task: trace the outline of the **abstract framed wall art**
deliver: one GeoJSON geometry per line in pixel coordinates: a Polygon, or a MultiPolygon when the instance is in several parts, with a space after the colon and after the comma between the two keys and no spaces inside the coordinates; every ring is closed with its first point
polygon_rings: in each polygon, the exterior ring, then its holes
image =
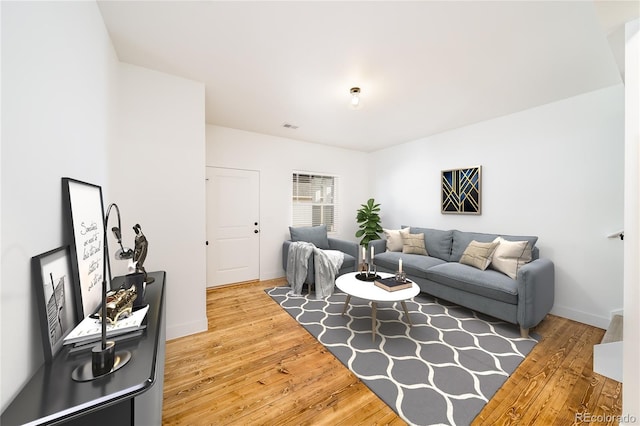
{"type": "Polygon", "coordinates": [[[446,214],[468,214],[481,215],[481,176],[482,166],[469,168],[448,170],[442,171],[441,178],[441,213],[446,214]]]}
{"type": "Polygon", "coordinates": [[[102,290],[104,251],[104,211],[101,187],[69,178],[62,178],[63,210],[65,221],[65,234],[70,248],[72,273],[77,283],[76,302],[78,319],[82,319],[94,313],[98,308],[102,300],[102,290]]]}
{"type": "Polygon", "coordinates": [[[71,262],[69,247],[65,246],[50,251],[32,258],[32,280],[34,284],[37,298],[45,362],[50,363],[62,346],[64,337],[77,325],[75,297],[75,283],[71,271],[71,262]]]}

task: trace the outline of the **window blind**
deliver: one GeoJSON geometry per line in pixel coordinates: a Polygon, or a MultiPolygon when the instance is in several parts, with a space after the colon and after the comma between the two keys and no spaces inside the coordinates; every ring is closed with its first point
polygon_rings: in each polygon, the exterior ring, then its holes
{"type": "Polygon", "coordinates": [[[326,225],[328,232],[336,232],[337,200],[336,192],[337,182],[337,177],[333,176],[313,174],[309,174],[294,172],[292,176],[292,226],[311,226],[326,225]]]}

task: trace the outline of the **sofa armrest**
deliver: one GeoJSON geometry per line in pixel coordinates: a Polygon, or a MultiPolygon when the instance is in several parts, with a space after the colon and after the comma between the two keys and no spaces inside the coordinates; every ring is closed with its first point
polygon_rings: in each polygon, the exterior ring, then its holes
{"type": "Polygon", "coordinates": [[[350,241],[333,238],[328,238],[329,244],[330,249],[342,251],[342,252],[354,257],[356,260],[354,270],[358,270],[358,261],[359,257],[358,251],[359,247],[358,243],[350,241]]]}
{"type": "MultiPolygon", "coordinates": [[[[369,247],[373,246],[374,248],[374,254],[384,253],[386,250],[386,240],[382,239],[377,239],[379,240],[374,240],[369,242],[369,247]]],[[[369,256],[369,253],[367,253],[367,256],[369,256]]],[[[375,264],[375,260],[374,258],[374,262],[375,264]]]]}
{"type": "Polygon", "coordinates": [[[555,284],[555,278],[554,265],[550,259],[544,258],[539,258],[531,262],[522,266],[518,272],[518,322],[521,328],[526,329],[536,326],[550,311],[554,304],[555,284]]]}
{"type": "Polygon", "coordinates": [[[282,262],[283,270],[287,271],[287,266],[289,247],[293,241],[289,240],[286,240],[283,242],[282,251],[282,262]]]}

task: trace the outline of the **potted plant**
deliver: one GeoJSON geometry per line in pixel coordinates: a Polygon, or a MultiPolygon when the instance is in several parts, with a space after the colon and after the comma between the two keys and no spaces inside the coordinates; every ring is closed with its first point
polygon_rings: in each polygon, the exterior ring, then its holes
{"type": "Polygon", "coordinates": [[[356,238],[361,238],[360,245],[364,247],[367,247],[370,241],[381,239],[380,233],[384,231],[380,224],[381,219],[379,215],[380,209],[380,204],[376,204],[373,198],[371,198],[358,210],[356,219],[360,229],[355,234],[356,238]]]}

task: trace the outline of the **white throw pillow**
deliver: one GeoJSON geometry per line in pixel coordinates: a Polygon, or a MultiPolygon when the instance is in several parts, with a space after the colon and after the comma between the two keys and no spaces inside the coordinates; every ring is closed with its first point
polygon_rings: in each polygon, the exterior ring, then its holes
{"type": "Polygon", "coordinates": [[[408,235],[410,229],[409,227],[398,230],[383,229],[386,240],[387,251],[396,252],[401,252],[403,248],[403,234],[408,235]]]}
{"type": "Polygon", "coordinates": [[[492,268],[507,275],[514,280],[517,279],[518,272],[522,265],[526,264],[532,260],[532,251],[527,241],[510,241],[506,240],[501,237],[497,237],[493,242],[499,242],[498,246],[493,254],[492,260],[490,266],[492,268]]]}

